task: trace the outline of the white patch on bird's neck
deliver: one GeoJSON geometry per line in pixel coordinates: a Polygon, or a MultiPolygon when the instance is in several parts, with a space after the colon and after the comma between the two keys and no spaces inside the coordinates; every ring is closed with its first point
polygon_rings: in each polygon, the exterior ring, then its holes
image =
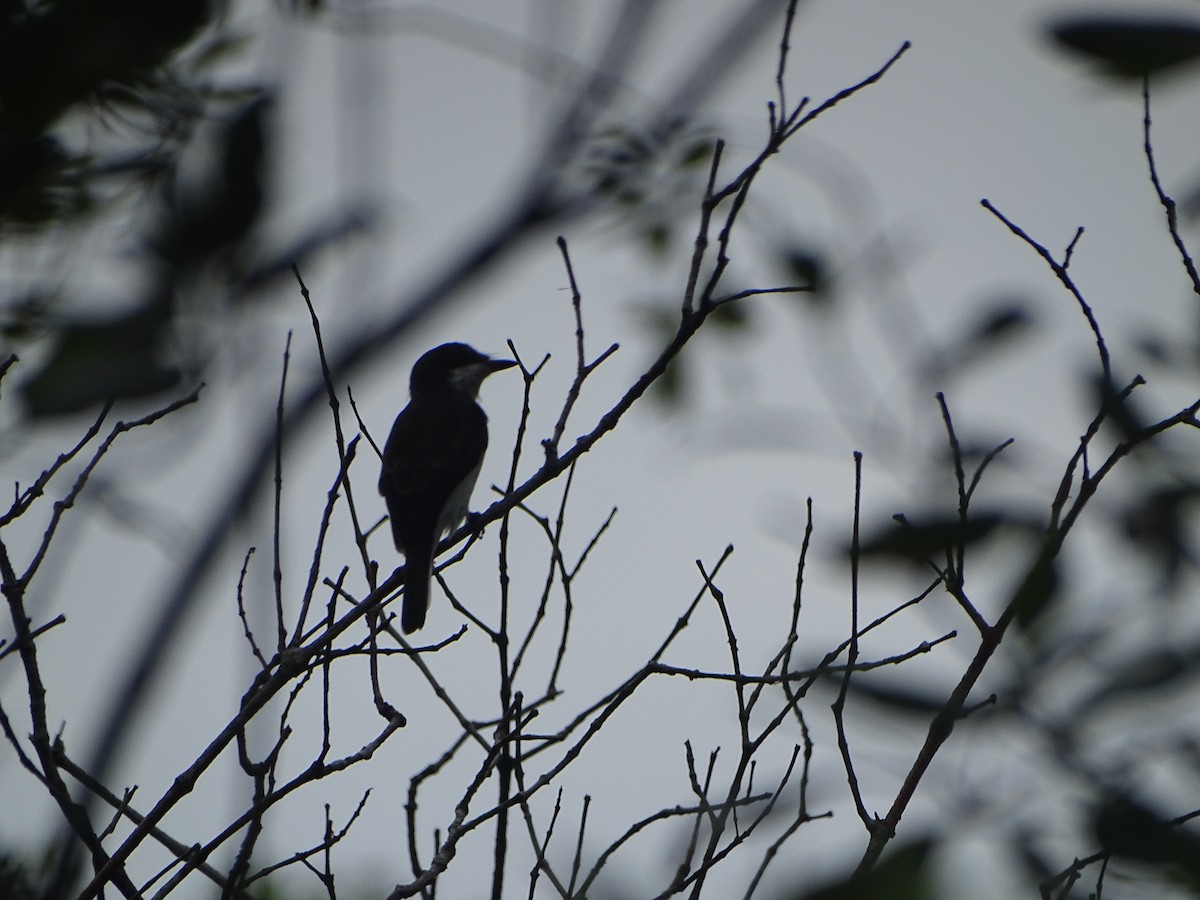
{"type": "Polygon", "coordinates": [[[450,372],[449,381],[452,387],[467,394],[473,399],[477,397],[482,382],[490,372],[489,368],[481,363],[462,366],[454,369],[450,372]]]}

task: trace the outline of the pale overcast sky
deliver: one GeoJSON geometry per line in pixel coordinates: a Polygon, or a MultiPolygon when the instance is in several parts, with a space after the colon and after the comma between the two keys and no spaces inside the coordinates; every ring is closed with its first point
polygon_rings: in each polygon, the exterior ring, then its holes
{"type": "MultiPolygon", "coordinates": [[[[806,497],[814,498],[816,529],[799,660],[813,663],[849,629],[845,560],[855,449],[865,452],[864,522],[952,500],[950,475],[932,488],[944,437],[933,391],[945,390],[962,436],[1018,442],[983,491],[988,500],[1039,511],[1083,427],[1079,375],[1095,365],[1095,346],[1083,318],[1042,261],[979,204],[985,198],[1057,253],[1085,226],[1072,263],[1125,377],[1142,367],[1132,348],[1158,322],[1194,328],[1194,310],[1147,179],[1138,92],[1114,89],[1050,47],[1045,24],[1083,6],[1035,0],[814,0],[799,5],[788,78],[788,95],[820,101],[875,71],[908,40],[913,47],[883,79],[805,129],[768,168],[735,245],[737,278],[761,288],[783,275],[763,263],[778,244],[795,241],[827,250],[838,290],[828,315],[794,298],[757,298],[749,330],[724,340],[701,336],[688,357],[698,392],[676,411],[648,401],[586,459],[577,476],[569,545],[577,554],[614,505],[620,511],[577,583],[575,637],[559,704],[546,709],[544,731],[621,681],[656,646],[701,584],[693,561],[713,565],[728,542],[736,548],[720,582],[743,629],[743,652],[759,661],[778,644],[793,583],[806,497]],[[945,381],[915,379],[999,298],[1020,298],[1036,312],[1036,330],[1018,352],[985,360],[945,381]]],[[[505,207],[556,106],[593,57],[612,3],[460,0],[427,6],[362,4],[330,26],[246,3],[233,20],[253,36],[253,75],[280,85],[279,235],[293,223],[363,200],[378,214],[376,229],[352,249],[330,253],[304,274],[331,344],[410,295],[505,207]]],[[[122,450],[112,476],[163,523],[153,539],[120,531],[98,513],[70,537],[50,602],[69,622],[39,643],[47,663],[53,722],[65,721],[68,746],[86,747],[102,706],[77,686],[104,693],[137,643],[136,623],[157,600],[223,476],[243,448],[244,418],[272,408],[286,331],[293,328],[293,378],[311,373],[315,358],[304,306],[288,285],[274,304],[231,327],[229,376],[215,376],[200,410],[122,450]],[[140,574],[132,585],[111,572],[114,558],[140,574]]],[[[528,363],[554,354],[534,401],[534,435],[551,428],[572,367],[573,325],[555,234],[543,234],[411,334],[399,353],[355,375],[353,394],[377,441],[406,400],[408,367],[425,348],[458,339],[499,355],[510,338],[528,363]]],[[[254,589],[269,594],[269,511],[229,542],[230,548],[118,776],[146,807],[227,718],[252,675],[233,595],[245,545],[260,546],[254,589]]],[[[565,817],[575,823],[583,794],[592,793],[594,853],[640,816],[689,799],[682,741],[691,739],[700,758],[732,738],[728,692],[655,681],[563,781],[565,817]]],[[[567,438],[588,428],[657,351],[647,311],[670,309],[681,289],[688,246],[655,261],[631,249],[612,218],[565,227],[583,299],[590,353],[622,343],[583,396],[567,438]]],[[[268,837],[263,859],[318,840],[323,802],[343,821],[367,786],[374,789],[356,836],[342,847],[341,870],[388,885],[406,875],[396,824],[410,772],[444,750],[453,722],[403,673],[391,683],[410,725],[372,762],[304,795],[268,837]]],[[[651,120],[688,61],[714,41],[741,2],[682,0],[664,4],[625,82],[623,108],[651,120]]],[[[836,811],[794,839],[795,865],[810,878],[859,856],[866,841],[848,800],[824,699],[815,698],[812,809],[836,811]]],[[[730,166],[757,151],[774,87],[779,27],[772,24],[694,120],[729,141],[730,166]]],[[[316,520],[335,469],[325,419],[300,437],[288,461],[286,579],[294,591],[304,582],[316,520]]],[[[1200,81],[1184,74],[1155,92],[1155,147],[1166,188],[1183,194],[1200,180],[1200,81]]],[[[915,835],[959,789],[1001,819],[1011,798],[992,795],[1000,782],[1030,792],[1031,782],[949,748],[908,819],[915,835]]],[[[858,737],[868,804],[882,814],[913,757],[917,732],[863,727],[858,737]]],[[[0,757],[0,843],[20,844],[56,818],[43,791],[7,757],[0,757]]],[[[500,374],[483,388],[493,445],[472,506],[489,504],[488,485],[504,481],[522,394],[519,377],[500,374]]],[[[241,804],[245,785],[232,767],[166,821],[181,839],[202,841],[241,804]]],[[[495,679],[491,654],[478,639],[440,672],[471,714],[489,715],[495,679]]],[[[636,896],[667,883],[678,831],[631,851],[614,886],[636,896]]],[[[484,618],[495,604],[495,524],[450,581],[484,618]]],[[[672,662],[702,668],[728,665],[720,621],[709,604],[672,662]]],[[[514,597],[527,603],[545,577],[544,545],[518,518],[514,597]]],[[[882,657],[961,624],[947,606],[915,616],[870,650],[882,657]]],[[[338,711],[348,742],[375,727],[364,673],[341,680],[338,711]]],[[[936,684],[958,676],[972,648],[951,646],[911,672],[936,684]]],[[[353,474],[365,518],[382,515],[369,449],[353,474]]],[[[1195,388],[1148,371],[1152,408],[1172,409],[1195,388]]],[[[876,614],[900,601],[894,581],[867,578],[863,602],[876,614]]],[[[1004,880],[960,868],[965,897],[1005,896],[1004,880]]],[[[436,595],[424,639],[453,633],[462,617],[436,595]]],[[[426,824],[448,823],[458,784],[430,792],[426,824]]],[[[448,873],[442,897],[476,897],[467,865],[448,873]]],[[[11,670],[0,679],[6,709],[20,708],[22,682],[11,670]]],[[[323,571],[355,557],[343,526],[323,571]]],[[[528,852],[515,856],[509,896],[524,896],[528,852]]],[[[532,499],[539,514],[555,514],[558,489],[532,499]]],[[[398,562],[380,534],[371,546],[385,568],[398,562]]],[[[490,864],[490,836],[462,848],[490,864]]],[[[1200,18],[1194,1],[1154,5],[1200,18]]],[[[718,875],[743,885],[748,870],[735,864],[718,875]]],[[[1063,847],[1062,865],[1091,848],[1063,847]]]]}

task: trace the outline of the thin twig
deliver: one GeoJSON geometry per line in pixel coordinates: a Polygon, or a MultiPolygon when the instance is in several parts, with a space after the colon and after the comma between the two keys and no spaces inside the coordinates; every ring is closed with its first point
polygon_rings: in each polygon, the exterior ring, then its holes
{"type": "Polygon", "coordinates": [[[1195,293],[1200,294],[1200,275],[1195,262],[1184,241],[1179,227],[1176,201],[1164,190],[1160,180],[1155,159],[1151,137],[1151,110],[1149,80],[1148,73],[1143,79],[1143,147],[1148,166],[1150,179],[1160,203],[1163,207],[1168,230],[1195,293]]]}
{"type": "Polygon", "coordinates": [[[981,205],[1004,224],[1011,232],[1022,240],[1042,258],[1062,284],[1075,299],[1089,326],[1095,339],[1102,372],[1106,382],[1112,382],[1111,362],[1108,349],[1095,314],[1070,275],[1068,269],[1074,249],[1083,234],[1083,229],[1080,225],[1066,250],[1063,262],[1058,262],[1044,245],[1035,240],[1019,226],[998,210],[987,198],[981,200],[981,205]]]}

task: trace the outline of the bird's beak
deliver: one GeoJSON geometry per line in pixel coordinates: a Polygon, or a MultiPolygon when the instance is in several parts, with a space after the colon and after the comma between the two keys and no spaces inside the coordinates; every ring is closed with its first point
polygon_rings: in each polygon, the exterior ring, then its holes
{"type": "Polygon", "coordinates": [[[488,359],[485,365],[487,370],[487,374],[491,374],[495,372],[515,366],[517,364],[515,360],[501,359],[488,359]]]}

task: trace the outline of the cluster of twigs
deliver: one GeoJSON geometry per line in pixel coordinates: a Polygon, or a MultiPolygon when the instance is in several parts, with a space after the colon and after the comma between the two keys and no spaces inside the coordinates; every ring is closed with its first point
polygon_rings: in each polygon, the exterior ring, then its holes
{"type": "MultiPolygon", "coordinates": [[[[673,672],[661,660],[706,593],[724,607],[712,573],[703,573],[705,586],[648,663],[551,735],[534,735],[528,728],[541,707],[558,697],[557,677],[567,658],[572,580],[611,521],[609,516],[574,563],[568,563],[561,543],[571,480],[582,458],[646,392],[717,308],[758,294],[805,290],[804,284],[719,294],[735,224],[761,168],[801,127],[883,76],[906,48],[870,77],[808,112],[806,99],[787,110],[783,98],[784,42],[779,75],[779,107],[772,103],[769,139],[760,155],[722,185],[723,143],[715,145],[676,335],[622,397],[569,447],[562,448],[571,414],[589,375],[616,350],[615,344],[590,361],[585,354],[582,301],[564,240],[559,242],[571,284],[576,321],[576,372],[551,435],[541,441],[541,464],[518,484],[533,386],[541,367],[525,367],[526,403],[504,496],[472,522],[472,531],[502,518],[501,544],[507,548],[510,516],[518,509],[539,525],[550,547],[552,566],[538,611],[523,634],[514,633],[503,591],[499,622],[493,626],[457,606],[495,646],[498,657],[500,711],[493,720],[472,722],[423,660],[459,640],[462,631],[435,646],[414,650],[392,626],[389,606],[403,582],[399,570],[379,584],[349,477],[359,441],[344,438],[338,398],[315,311],[301,281],[322,361],[341,464],[329,492],[308,577],[299,597],[286,597],[282,566],[280,509],[283,492],[284,399],[289,355],[285,353],[275,457],[274,623],[270,640],[252,626],[246,608],[247,552],[236,600],[247,643],[260,668],[232,717],[144,814],[106,788],[52,739],[45,714],[35,642],[55,621],[32,626],[24,607],[24,592],[45,555],[58,523],[118,434],[151,423],[197,397],[193,395],[135,423],[118,423],[55,509],[40,547],[22,573],[2,554],[4,584],[16,632],[11,646],[23,659],[33,718],[32,759],[5,717],[8,741],[57,800],[68,824],[92,856],[92,876],[80,897],[95,897],[111,884],[127,896],[168,896],[194,871],[213,879],[227,896],[240,896],[257,880],[285,865],[304,864],[332,887],[331,850],[345,837],[363,804],[339,827],[329,820],[321,843],[262,869],[251,864],[267,813],[297,791],[369,759],[407,724],[404,714],[385,698],[378,667],[380,656],[398,653],[408,658],[462,728],[461,736],[441,759],[413,777],[407,809],[412,880],[397,886],[392,896],[410,896],[431,886],[454,858],[460,842],[487,822],[498,820],[493,895],[501,893],[509,815],[517,809],[538,851],[540,875],[565,893],[584,892],[613,853],[652,821],[689,816],[710,832],[669,891],[699,890],[711,868],[750,835],[778,801],[802,752],[798,746],[776,791],[747,792],[755,749],[795,706],[794,694],[773,717],[765,732],[751,739],[750,717],[771,679],[762,678],[742,704],[743,752],[738,774],[721,800],[710,800],[712,769],[704,777],[689,763],[698,803],[690,810],[665,810],[636,826],[599,857],[593,871],[562,880],[543,855],[555,822],[539,830],[530,801],[554,782],[648,677],[673,672]],[[231,746],[253,787],[252,801],[242,813],[205,841],[179,841],[162,831],[162,822],[200,783],[231,746]],[[362,655],[370,658],[375,706],[383,722],[373,737],[340,756],[329,710],[332,669],[339,660],[362,655]],[[420,789],[469,746],[477,749],[480,761],[430,859],[421,858],[417,814],[420,789]],[[555,660],[545,687],[531,698],[517,686],[522,664],[548,618],[555,584],[564,596],[555,660]],[[357,597],[347,587],[350,568],[323,579],[324,549],[338,503],[348,507],[367,592],[357,597]],[[307,689],[320,693],[320,750],[299,772],[284,768],[283,752],[300,726],[294,712],[307,689]],[[168,849],[175,861],[139,887],[133,884],[125,867],[149,839],[168,849]],[[113,808],[114,824],[98,828],[62,777],[69,772],[84,790],[113,808]],[[537,490],[559,478],[566,481],[554,522],[526,505],[537,490]],[[273,717],[275,737],[262,752],[252,752],[248,727],[273,717]],[[233,862],[223,874],[211,865],[211,856],[241,836],[233,862]],[[729,832],[736,809],[757,805],[753,821],[729,832]],[[478,792],[494,779],[498,796],[488,805],[478,792]],[[108,850],[115,823],[124,818],[128,831],[108,850]]],[[[103,415],[86,437],[19,495],[3,525],[27,513],[57,473],[99,434],[103,415]]],[[[782,675],[789,669],[794,633],[766,672],[782,675]]],[[[447,540],[450,547],[470,536],[466,529],[447,540]]]]}

